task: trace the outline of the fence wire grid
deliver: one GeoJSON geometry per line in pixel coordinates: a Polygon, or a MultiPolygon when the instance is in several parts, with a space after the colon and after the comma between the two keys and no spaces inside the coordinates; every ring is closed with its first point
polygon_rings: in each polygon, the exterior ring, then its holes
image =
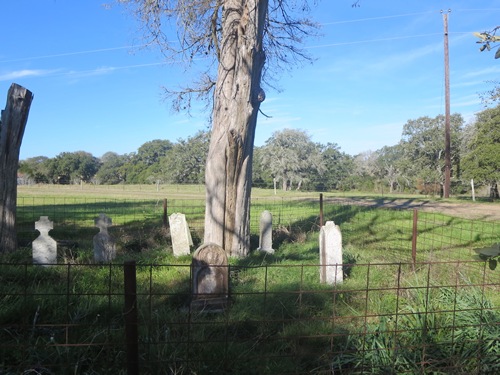
{"type": "MultiPolygon", "coordinates": [[[[230,289],[227,309],[217,313],[191,309],[191,268],[189,258],[165,263],[145,262],[138,253],[134,255],[133,277],[126,273],[126,251],[116,263],[100,264],[74,259],[47,267],[36,266],[26,261],[0,263],[0,374],[324,374],[500,374],[500,269],[492,269],[488,262],[476,258],[473,249],[500,241],[499,224],[493,221],[470,220],[433,213],[368,208],[326,201],[321,216],[317,201],[278,201],[252,201],[252,234],[257,235],[259,213],[266,208],[273,214],[274,239],[278,246],[275,255],[252,254],[246,259],[231,259],[228,269],[230,289]],[[319,245],[309,245],[308,238],[317,237],[320,221],[334,220],[341,227],[344,248],[343,284],[328,285],[319,283],[319,245]],[[280,254],[280,244],[291,240],[285,254],[280,254]],[[126,286],[134,285],[133,294],[126,286]],[[132,307],[137,317],[130,316],[132,307]]],[[[152,226],[162,226],[166,213],[183,212],[193,232],[202,231],[203,205],[192,201],[112,201],[72,200],[59,203],[21,202],[18,208],[20,237],[27,243],[36,236],[32,223],[43,215],[54,221],[54,234],[80,242],[79,247],[91,246],[81,238],[98,233],[92,221],[101,211],[112,217],[117,231],[150,221],[152,226]]]]}

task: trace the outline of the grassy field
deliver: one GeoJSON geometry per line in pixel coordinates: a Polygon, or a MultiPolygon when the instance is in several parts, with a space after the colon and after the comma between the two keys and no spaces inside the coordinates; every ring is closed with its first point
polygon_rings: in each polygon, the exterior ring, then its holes
{"type": "MultiPolygon", "coordinates": [[[[412,264],[412,211],[379,209],[345,204],[327,204],[324,211],[325,220],[333,220],[341,226],[344,248],[344,284],[332,286],[319,283],[318,212],[318,193],[284,193],[253,189],[252,217],[264,209],[272,211],[275,225],[273,255],[254,251],[245,259],[229,259],[230,305],[223,314],[202,314],[189,310],[191,256],[173,258],[168,233],[162,226],[162,202],[166,197],[173,210],[182,203],[196,241],[202,241],[197,225],[203,218],[203,189],[198,186],[164,186],[157,192],[155,186],[111,187],[78,186],[54,187],[37,186],[19,189],[19,221],[26,244],[19,252],[4,258],[0,271],[0,294],[2,301],[0,312],[0,373],[32,373],[113,374],[126,373],[123,331],[123,261],[136,259],[141,370],[145,373],[180,374],[311,374],[466,373],[491,374],[500,372],[500,295],[499,270],[490,270],[485,263],[475,259],[473,249],[500,241],[499,225],[495,222],[481,222],[434,213],[420,213],[418,221],[417,263],[412,264]],[[51,234],[54,238],[72,240],[75,246],[60,249],[60,265],[48,268],[32,267],[29,240],[36,237],[32,220],[43,213],[49,215],[57,225],[51,234]],[[92,261],[92,236],[97,232],[92,220],[101,211],[108,212],[116,224],[112,233],[117,239],[118,257],[112,264],[98,265],[92,261]]],[[[252,247],[256,248],[258,226],[253,225],[252,247]]]]}
{"type": "MultiPolygon", "coordinates": [[[[34,197],[38,196],[49,197],[87,197],[131,199],[204,199],[205,195],[204,185],[173,185],[163,184],[158,186],[154,185],[96,185],[84,184],[82,185],[22,185],[18,186],[18,195],[22,197],[34,197]]],[[[252,188],[252,198],[307,198],[305,197],[318,198],[319,192],[288,191],[254,188],[252,188]]],[[[327,195],[334,197],[381,197],[381,194],[351,191],[349,192],[328,192],[327,195]]],[[[383,196],[387,198],[418,199],[429,199],[424,196],[415,194],[384,194],[383,196]]]]}

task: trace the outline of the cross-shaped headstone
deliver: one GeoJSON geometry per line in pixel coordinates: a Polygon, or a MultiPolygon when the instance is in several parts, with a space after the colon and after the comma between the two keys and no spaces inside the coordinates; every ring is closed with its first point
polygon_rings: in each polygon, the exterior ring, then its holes
{"type": "Polygon", "coordinates": [[[115,258],[116,254],[116,250],[114,238],[108,233],[108,227],[112,226],[112,219],[105,215],[101,213],[94,221],[96,227],[100,228],[100,232],[95,235],[93,239],[94,251],[94,260],[97,262],[107,262],[111,261],[115,258]]]}
{"type": "Polygon", "coordinates": [[[53,229],[53,222],[48,219],[48,216],[41,216],[39,220],[35,222],[35,230],[39,231],[40,235],[32,242],[33,260],[33,264],[47,265],[57,263],[57,242],[49,235],[49,231],[53,229]]]}

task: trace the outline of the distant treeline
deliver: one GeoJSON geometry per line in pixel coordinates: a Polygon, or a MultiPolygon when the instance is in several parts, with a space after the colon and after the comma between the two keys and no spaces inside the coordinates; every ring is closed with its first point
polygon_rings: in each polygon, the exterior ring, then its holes
{"type": "MultiPolygon", "coordinates": [[[[444,180],[445,145],[444,136],[444,116],[440,115],[434,118],[424,117],[408,121],[404,126],[400,142],[393,146],[386,146],[376,151],[368,151],[354,156],[344,153],[336,143],[323,144],[312,142],[310,136],[303,130],[285,129],[274,133],[262,147],[254,147],[252,186],[267,188],[314,190],[320,191],[351,190],[398,192],[418,192],[428,194],[439,194],[444,180]]],[[[63,152],[53,158],[41,156],[19,161],[19,183],[78,184],[82,182],[98,184],[163,184],[203,184],[205,166],[210,138],[209,131],[200,131],[194,135],[174,143],[167,140],[153,140],[142,145],[136,152],[120,155],[114,152],[108,152],[99,158],[85,151],[63,152]]],[[[451,122],[452,193],[462,193],[470,189],[470,180],[474,180],[476,186],[489,186],[490,196],[498,199],[497,183],[500,179],[500,106],[479,112],[474,121],[465,125],[461,114],[452,114],[451,122]]]]}

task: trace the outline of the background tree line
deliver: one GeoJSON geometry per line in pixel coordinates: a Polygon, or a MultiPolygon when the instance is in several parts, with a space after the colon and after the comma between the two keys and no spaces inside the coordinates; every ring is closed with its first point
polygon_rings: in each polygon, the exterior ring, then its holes
{"type": "MultiPolygon", "coordinates": [[[[386,146],[374,152],[369,151],[353,156],[347,154],[335,143],[322,144],[313,142],[304,130],[286,129],[275,132],[262,147],[255,147],[252,180],[253,186],[265,188],[315,190],[319,191],[350,190],[389,192],[416,192],[439,195],[444,181],[444,116],[422,117],[409,121],[404,125],[400,142],[393,146],[386,146]]],[[[83,151],[62,153],[53,158],[41,156],[22,160],[19,167],[20,176],[30,183],[72,184],[82,182],[100,184],[142,184],[146,183],[203,184],[206,160],[210,138],[209,131],[200,131],[193,136],[173,142],[166,140],[153,140],[142,145],[136,152],[122,155],[109,151],[100,158],[83,151]]],[[[464,192],[470,188],[470,179],[474,180],[476,186],[488,186],[491,197],[498,198],[498,182],[500,178],[500,106],[478,112],[473,122],[466,124],[461,114],[452,114],[451,119],[452,157],[452,180],[454,193],[464,192]]]]}

